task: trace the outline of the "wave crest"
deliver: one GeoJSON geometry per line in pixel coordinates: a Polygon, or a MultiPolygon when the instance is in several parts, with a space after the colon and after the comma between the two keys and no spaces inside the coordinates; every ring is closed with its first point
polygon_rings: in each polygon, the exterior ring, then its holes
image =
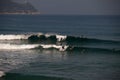
{"type": "Polygon", "coordinates": [[[79,42],[83,41],[90,42],[118,42],[120,41],[106,40],[96,39],[84,37],[69,36],[65,35],[51,34],[36,33],[32,33],[34,34],[10,34],[6,35],[2,34],[0,36],[0,40],[21,40],[25,39],[31,41],[48,41],[46,40],[51,41],[57,42],[55,41],[62,42],[60,41],[71,42],[79,42]]]}
{"type": "Polygon", "coordinates": [[[33,45],[27,44],[20,45],[12,44],[0,44],[0,50],[12,50],[12,49],[16,50],[27,49],[32,49],[38,47],[40,45],[34,44],[33,45]]]}
{"type": "Polygon", "coordinates": [[[22,39],[28,39],[29,36],[27,35],[15,35],[9,34],[11,35],[5,35],[1,34],[0,36],[0,40],[9,40],[22,39]]]}

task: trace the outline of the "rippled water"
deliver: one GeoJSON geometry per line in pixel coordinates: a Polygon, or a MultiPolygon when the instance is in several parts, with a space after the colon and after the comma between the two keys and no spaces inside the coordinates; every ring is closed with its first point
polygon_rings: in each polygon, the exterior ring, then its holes
{"type": "Polygon", "coordinates": [[[120,37],[120,16],[65,16],[59,15],[59,16],[37,15],[0,15],[0,71],[6,72],[4,73],[7,75],[0,79],[7,80],[119,80],[120,78],[119,76],[120,72],[120,37]]]}

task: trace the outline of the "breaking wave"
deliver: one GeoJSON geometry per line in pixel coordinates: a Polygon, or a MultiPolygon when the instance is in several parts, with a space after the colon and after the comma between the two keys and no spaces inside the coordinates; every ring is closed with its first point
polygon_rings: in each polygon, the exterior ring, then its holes
{"type": "Polygon", "coordinates": [[[26,39],[32,41],[39,41],[46,40],[47,42],[47,40],[51,41],[49,40],[54,41],[58,41],[61,42],[59,41],[73,42],[79,42],[83,41],[90,42],[120,42],[120,41],[108,40],[102,40],[98,39],[88,38],[83,36],[79,37],[73,36],[62,35],[54,34],[46,34],[40,33],[36,33],[34,34],[8,34],[4,35],[6,34],[1,34],[0,36],[0,40],[25,40],[26,39]]]}
{"type": "Polygon", "coordinates": [[[24,44],[22,45],[10,44],[0,44],[0,50],[13,50],[11,49],[15,50],[28,49],[32,49],[39,46],[40,45],[34,44],[35,45],[26,44],[28,45],[24,44]]]}
{"type": "Polygon", "coordinates": [[[79,52],[84,51],[109,51],[116,52],[120,52],[119,48],[118,50],[116,49],[109,49],[105,48],[107,49],[103,48],[96,48],[92,47],[94,48],[90,47],[83,47],[73,46],[61,45],[47,44],[25,44],[21,45],[13,44],[0,44],[0,50],[24,50],[29,49],[34,50],[38,49],[36,50],[47,50],[45,49],[49,50],[53,50],[64,51],[81,51],[79,52]]]}
{"type": "Polygon", "coordinates": [[[120,43],[120,41],[107,40],[103,40],[97,39],[87,38],[83,36],[79,37],[73,36],[62,35],[54,34],[48,34],[38,33],[34,33],[32,34],[1,34],[0,37],[0,50],[15,50],[32,49],[38,49],[42,50],[49,49],[55,49],[61,51],[80,51],[84,49],[85,50],[104,51],[115,51],[119,52],[120,50],[118,47],[119,47],[120,43]],[[98,46],[102,43],[104,45],[111,46],[112,46],[112,47],[108,48],[109,47],[100,47],[98,46]],[[15,40],[19,43],[16,44],[14,40],[15,40]],[[113,46],[116,46],[117,44],[117,49],[115,48],[113,46]],[[28,42],[26,42],[22,41],[24,40],[28,42]],[[14,43],[9,43],[12,41],[14,43]],[[20,43],[18,42],[21,41],[20,43]],[[82,44],[85,43],[84,45],[82,44]],[[92,45],[94,44],[95,46],[92,45]],[[86,45],[87,43],[87,47],[86,45]],[[82,45],[79,45],[80,44],[82,45]]]}
{"type": "Polygon", "coordinates": [[[54,45],[50,44],[52,45],[39,44],[24,44],[20,45],[16,44],[0,44],[0,50],[16,50],[29,49],[41,49],[39,48],[44,49],[53,49],[51,48],[56,49],[58,49],[60,51],[64,51],[69,47],[65,45],[64,46],[58,45],[54,45]]]}

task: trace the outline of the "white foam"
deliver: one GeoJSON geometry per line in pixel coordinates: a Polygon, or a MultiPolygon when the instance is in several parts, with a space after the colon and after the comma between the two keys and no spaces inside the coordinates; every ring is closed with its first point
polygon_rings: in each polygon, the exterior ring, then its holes
{"type": "Polygon", "coordinates": [[[43,48],[52,48],[54,46],[52,45],[43,45],[45,44],[41,45],[43,48]]]}
{"type": "Polygon", "coordinates": [[[0,77],[6,76],[4,75],[6,74],[2,71],[0,71],[0,77]]]}
{"type": "Polygon", "coordinates": [[[52,35],[50,34],[45,34],[46,37],[50,37],[52,35]]]}
{"type": "Polygon", "coordinates": [[[28,39],[30,36],[35,35],[39,36],[44,35],[47,37],[49,37],[53,35],[56,35],[56,37],[58,41],[62,41],[66,39],[67,37],[68,36],[54,34],[49,34],[37,33],[33,33],[31,34],[25,34],[27,35],[23,34],[16,34],[18,35],[10,34],[6,35],[2,34],[0,36],[0,40],[15,40],[24,39],[28,39]]]}
{"type": "Polygon", "coordinates": [[[1,34],[0,36],[0,40],[9,40],[22,39],[29,39],[27,38],[31,35],[11,35],[13,34],[5,35],[1,34]]]}
{"type": "Polygon", "coordinates": [[[35,33],[30,35],[37,35],[38,37],[45,34],[42,33],[35,33]]]}
{"type": "Polygon", "coordinates": [[[58,41],[62,41],[66,39],[68,37],[66,36],[60,35],[56,35],[56,37],[58,41]]]}
{"type": "Polygon", "coordinates": [[[55,48],[59,50],[60,51],[64,51],[69,47],[65,45],[64,46],[58,45],[41,45],[42,47],[46,49],[51,48],[55,48]]]}
{"type": "Polygon", "coordinates": [[[29,44],[30,45],[26,44],[21,45],[11,44],[0,44],[0,50],[15,50],[28,49],[32,49],[38,47],[40,45],[34,44],[31,45],[29,44]]]}

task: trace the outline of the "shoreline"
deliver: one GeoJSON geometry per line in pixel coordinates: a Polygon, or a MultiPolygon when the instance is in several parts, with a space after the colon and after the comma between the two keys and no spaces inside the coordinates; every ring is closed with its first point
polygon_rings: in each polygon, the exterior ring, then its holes
{"type": "Polygon", "coordinates": [[[38,12],[27,12],[29,13],[25,12],[14,12],[16,13],[12,12],[3,12],[1,13],[0,11],[0,15],[38,15],[42,13],[38,12]]]}

